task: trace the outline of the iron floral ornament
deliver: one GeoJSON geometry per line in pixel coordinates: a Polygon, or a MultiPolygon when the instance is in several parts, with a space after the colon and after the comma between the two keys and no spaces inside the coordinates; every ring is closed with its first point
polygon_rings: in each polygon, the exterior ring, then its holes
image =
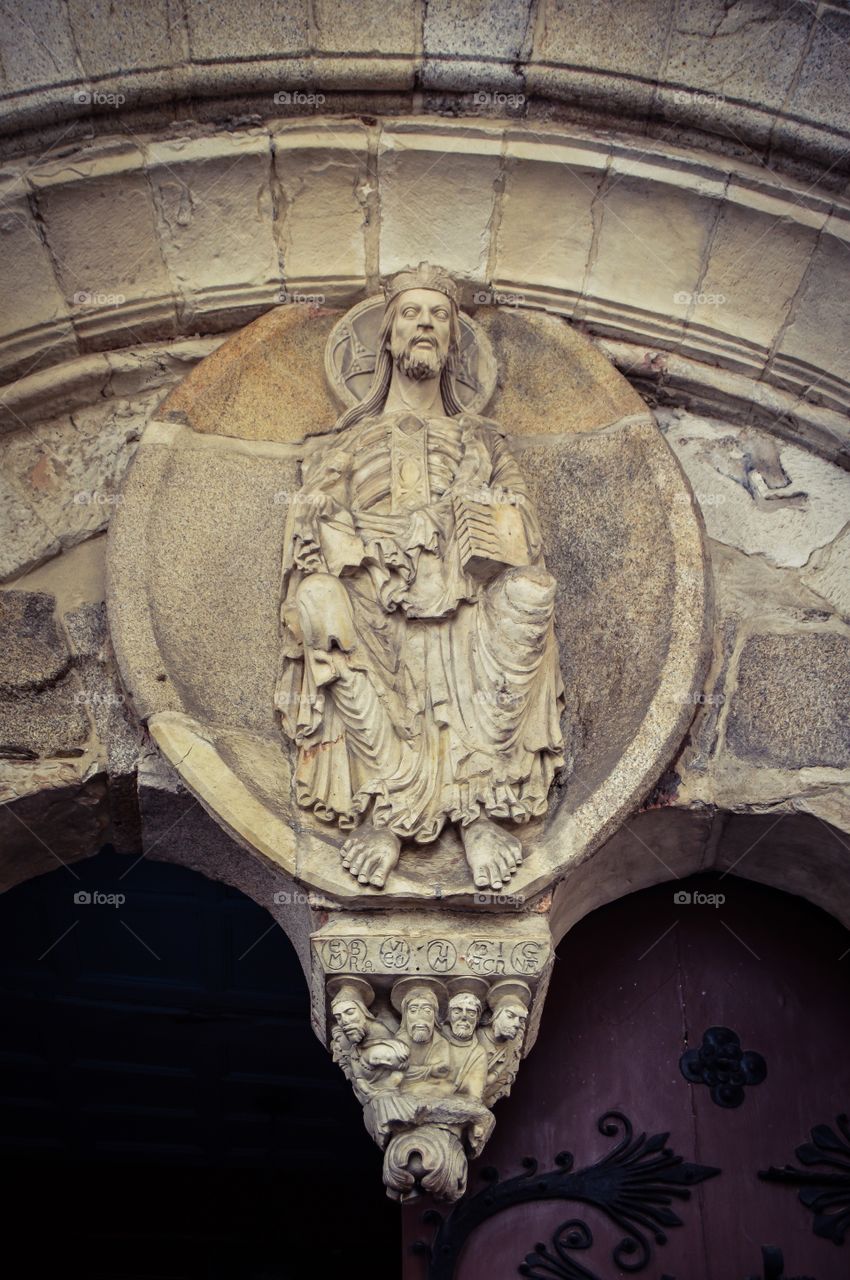
{"type": "Polygon", "coordinates": [[[804,1166],[823,1166],[822,1172],[800,1170],[788,1165],[758,1172],[762,1180],[800,1187],[799,1198],[802,1204],[815,1213],[813,1231],[816,1236],[831,1240],[837,1245],[843,1244],[850,1225],[850,1122],[846,1113],[835,1118],[838,1133],[827,1124],[816,1125],[811,1131],[811,1141],[796,1148],[796,1156],[804,1166]]]}
{"type": "MultiPolygon", "coordinates": [[[[613,1150],[593,1164],[575,1170],[573,1155],[564,1151],[555,1157],[555,1169],[540,1174],[535,1159],[524,1159],[525,1173],[502,1181],[494,1168],[482,1170],[481,1176],[491,1185],[457,1205],[446,1218],[434,1209],[423,1215],[424,1222],[438,1226],[433,1242],[416,1241],[414,1251],[430,1255],[429,1280],[451,1280],[463,1245],[481,1224],[513,1205],[548,1200],[578,1201],[602,1211],[624,1234],[611,1255],[616,1266],[631,1273],[644,1269],[653,1257],[650,1236],[657,1246],[667,1242],[666,1228],[681,1226],[683,1221],[671,1207],[673,1199],[689,1200],[691,1187],[721,1173],[718,1168],[690,1163],[665,1146],[669,1133],[635,1137],[631,1121],[620,1112],[606,1112],[596,1126],[605,1137],[621,1138],[613,1150]]],[[[593,1275],[566,1256],[568,1251],[591,1246],[591,1230],[578,1218],[562,1224],[555,1234],[554,1253],[539,1243],[518,1267],[519,1274],[532,1277],[576,1280],[593,1275]]]]}
{"type": "Polygon", "coordinates": [[[743,1051],[737,1034],[726,1027],[710,1027],[705,1031],[700,1049],[686,1051],[680,1058],[680,1068],[685,1079],[694,1084],[704,1084],[709,1087],[712,1101],[723,1108],[736,1108],[744,1102],[744,1086],[752,1087],[763,1082],[767,1074],[766,1062],[760,1053],[752,1051],[743,1051]]]}

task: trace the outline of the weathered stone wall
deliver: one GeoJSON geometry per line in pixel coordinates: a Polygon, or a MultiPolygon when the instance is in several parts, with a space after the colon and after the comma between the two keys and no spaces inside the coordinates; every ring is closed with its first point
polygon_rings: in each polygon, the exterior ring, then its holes
{"type": "Polygon", "coordinates": [[[324,118],[216,131],[212,125],[182,124],[164,132],[105,137],[7,164],[0,174],[3,209],[0,291],[16,301],[0,317],[0,375],[11,387],[0,402],[0,429],[18,424],[28,405],[62,388],[66,399],[93,376],[83,356],[234,329],[280,301],[310,299],[330,305],[349,303],[415,254],[439,261],[469,280],[468,306],[482,301],[546,308],[605,338],[618,366],[658,385],[667,400],[686,393],[695,407],[774,424],[774,429],[803,435],[833,457],[843,449],[850,396],[844,352],[850,305],[844,288],[850,236],[850,200],[817,184],[798,182],[741,159],[723,159],[657,141],[602,136],[577,127],[417,116],[368,123],[324,118]]]}
{"type": "Polygon", "coordinates": [[[767,433],[673,410],[660,414],[666,436],[688,474],[703,515],[710,547],[716,592],[715,665],[701,698],[688,743],[675,766],[680,781],[670,784],[675,803],[746,812],[807,812],[846,830],[850,821],[848,786],[850,779],[850,544],[850,476],[795,445],[781,443],[767,433]]]}
{"type": "Polygon", "coordinates": [[[613,0],[294,0],[273,8],[254,0],[235,7],[226,0],[126,0],[118,10],[101,0],[38,0],[24,7],[7,6],[3,34],[0,123],[12,149],[16,134],[77,139],[111,127],[117,110],[136,123],[185,119],[188,115],[217,121],[249,114],[263,118],[315,110],[381,113],[412,110],[516,116],[534,121],[571,118],[598,128],[623,128],[752,159],[783,162],[817,176],[828,166],[839,189],[846,183],[849,112],[844,96],[850,17],[842,0],[788,4],[786,0],[689,0],[632,0],[626,5],[613,0]]]}

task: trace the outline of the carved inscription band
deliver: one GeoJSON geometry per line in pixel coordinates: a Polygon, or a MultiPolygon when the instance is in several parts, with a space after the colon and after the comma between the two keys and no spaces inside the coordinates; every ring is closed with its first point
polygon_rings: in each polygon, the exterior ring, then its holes
{"type": "Polygon", "coordinates": [[[449,939],[437,937],[421,943],[412,942],[399,935],[388,934],[384,936],[336,936],[319,942],[320,956],[326,970],[331,973],[372,974],[389,973],[449,975],[467,972],[483,978],[514,975],[525,977],[535,977],[540,974],[547,957],[547,948],[542,942],[530,939],[513,942],[495,941],[491,939],[473,939],[461,948],[449,939]]]}

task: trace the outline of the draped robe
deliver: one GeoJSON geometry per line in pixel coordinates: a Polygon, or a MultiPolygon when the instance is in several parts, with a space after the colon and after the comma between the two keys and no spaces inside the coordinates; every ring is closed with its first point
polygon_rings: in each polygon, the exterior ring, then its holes
{"type": "Polygon", "coordinates": [[[473,414],[422,419],[408,413],[382,414],[366,419],[323,441],[303,465],[303,484],[288,508],[283,565],[283,649],[275,700],[285,731],[296,744],[295,799],[322,819],[350,829],[371,808],[371,820],[407,840],[429,843],[449,820],[466,826],[482,813],[520,823],[544,813],[554,770],[564,762],[560,724],[563,690],[552,624],[555,582],[545,570],[537,518],[524,481],[497,425],[473,414]],[[510,503],[521,513],[528,564],[498,569],[487,581],[465,569],[459,541],[455,498],[471,495],[474,501],[510,503]]]}

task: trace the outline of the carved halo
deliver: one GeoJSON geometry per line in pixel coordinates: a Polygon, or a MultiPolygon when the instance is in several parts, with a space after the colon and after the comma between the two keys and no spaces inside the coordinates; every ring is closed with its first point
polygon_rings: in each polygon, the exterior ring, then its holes
{"type": "Polygon", "coordinates": [[[447,1000],[447,994],[445,984],[438,979],[428,976],[416,976],[403,977],[395,983],[392,989],[390,998],[393,1006],[398,1013],[402,1013],[403,1000],[414,990],[419,988],[428,990],[438,1001],[438,1013],[441,1018],[445,1015],[447,1000]]]}
{"type": "Polygon", "coordinates": [[[460,994],[470,994],[477,998],[483,1007],[489,990],[489,984],[485,979],[470,975],[466,975],[451,979],[446,984],[449,1000],[460,994]]]}
{"type": "Polygon", "coordinates": [[[527,1009],[531,1006],[532,996],[531,989],[528,984],[518,979],[500,979],[491,985],[487,999],[490,1008],[495,1012],[501,1003],[509,999],[522,1003],[527,1009]]]}
{"type": "Polygon", "coordinates": [[[363,1004],[368,1008],[374,1003],[375,993],[371,985],[364,980],[354,976],[333,977],[328,981],[327,988],[328,999],[331,1004],[337,999],[344,995],[349,995],[363,1004]]]}

